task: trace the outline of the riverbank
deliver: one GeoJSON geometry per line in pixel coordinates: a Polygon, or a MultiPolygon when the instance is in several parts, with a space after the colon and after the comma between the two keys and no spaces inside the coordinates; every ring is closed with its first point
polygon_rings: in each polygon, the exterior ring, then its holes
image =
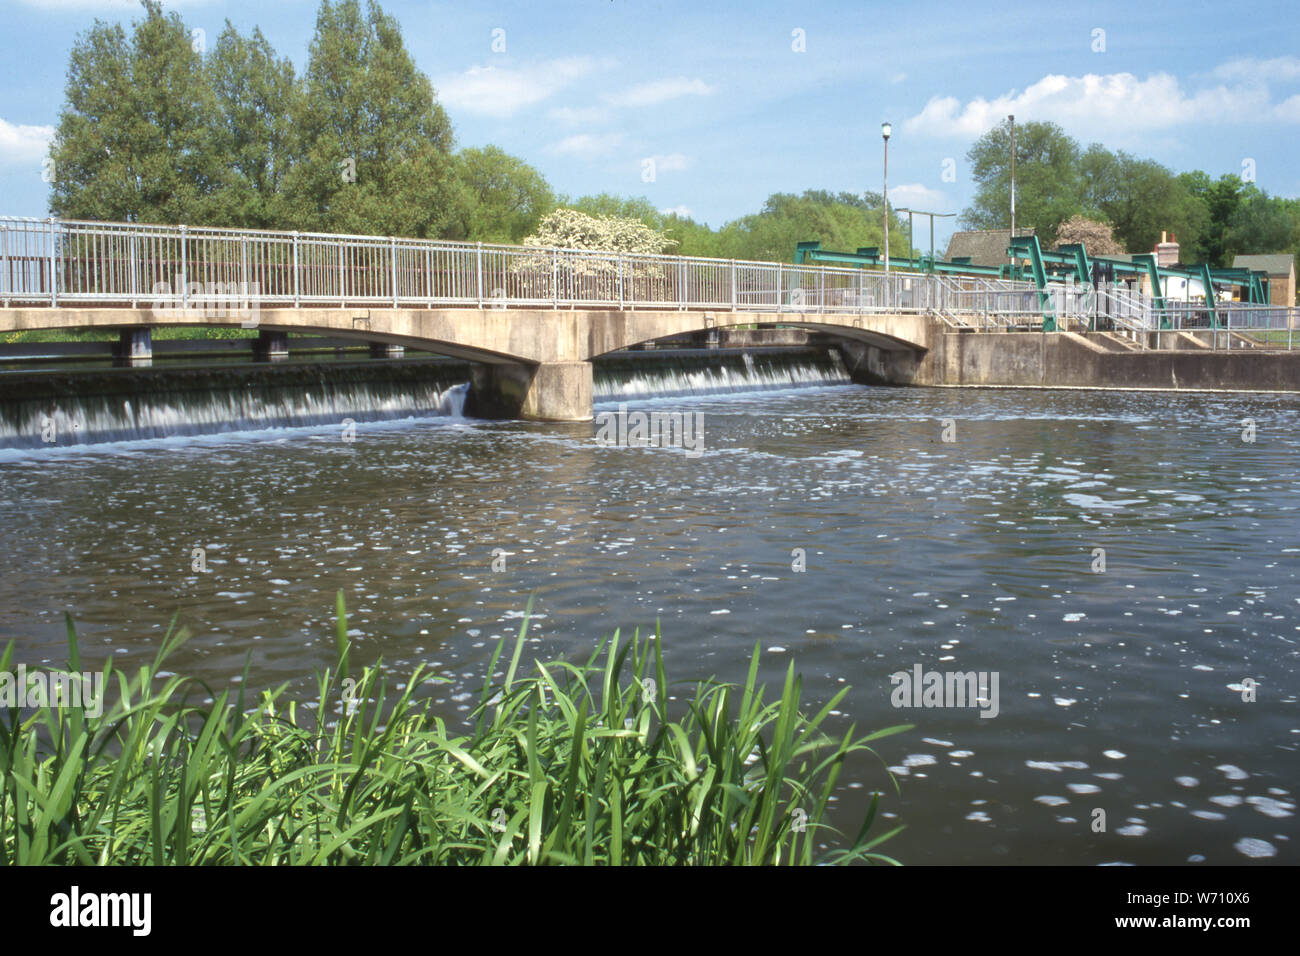
{"type": "MultiPolygon", "coordinates": [[[[657,635],[603,641],[585,662],[523,662],[527,616],[515,641],[497,643],[476,707],[459,728],[430,713],[428,685],[437,679],[422,667],[392,688],[376,666],[353,671],[342,592],[338,593],[335,665],[317,675],[317,698],[294,701],[283,687],[258,694],[239,681],[206,706],[190,703],[204,687],[163,669],[186,632],[168,632],[152,664],[140,667],[122,699],[71,708],[40,702],[22,720],[16,708],[0,711],[0,865],[273,865],[424,864],[745,865],[898,862],[874,849],[902,828],[875,833],[875,801],[855,834],[837,834],[823,820],[846,759],[909,727],[897,725],[866,736],[827,736],[821,725],[849,691],[841,689],[811,717],[801,710],[801,680],[790,663],[778,698],[769,701],[757,681],[758,647],[743,686],[699,682],[687,707],[672,694],[657,635]]],[[[80,672],[79,647],[69,619],[70,673],[80,672]]],[[[117,681],[110,658],[98,686],[113,695],[117,681]]],[[[0,658],[0,675],[14,668],[12,642],[0,658]]]]}

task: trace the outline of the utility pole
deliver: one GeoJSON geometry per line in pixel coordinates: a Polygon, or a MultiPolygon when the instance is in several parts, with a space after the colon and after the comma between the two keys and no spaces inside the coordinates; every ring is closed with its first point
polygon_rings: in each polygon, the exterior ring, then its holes
{"type": "Polygon", "coordinates": [[[1008,116],[1010,124],[1011,152],[1010,199],[1010,237],[1015,238],[1015,170],[1016,158],[1015,135],[1015,125],[1014,114],[1008,116]]]}
{"type": "Polygon", "coordinates": [[[889,220],[887,174],[888,152],[888,143],[892,129],[890,122],[883,122],[882,127],[882,133],[884,144],[883,208],[884,222],[884,247],[885,271],[887,275],[890,269],[889,254],[889,220]]]}

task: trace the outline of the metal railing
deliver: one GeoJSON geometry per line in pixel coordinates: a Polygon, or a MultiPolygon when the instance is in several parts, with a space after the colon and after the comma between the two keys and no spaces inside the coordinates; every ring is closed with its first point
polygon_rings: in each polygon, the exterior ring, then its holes
{"type": "MultiPolygon", "coordinates": [[[[1045,310],[1056,317],[1061,328],[1110,326],[1135,334],[1159,330],[1161,316],[1176,316],[1179,329],[1195,328],[1195,307],[1167,306],[1162,314],[1149,299],[1118,289],[1054,283],[1045,291],[1027,281],[682,256],[622,254],[559,248],[381,237],[6,217],[0,217],[0,305],[88,305],[191,309],[229,306],[518,307],[713,310],[791,313],[908,313],[936,315],[952,327],[987,330],[1041,329],[1045,310]]],[[[1293,347],[1296,310],[1220,306],[1238,346],[1293,347]]]]}
{"type": "Polygon", "coordinates": [[[253,300],[262,305],[333,306],[615,307],[797,312],[928,311],[936,302],[932,276],[874,273],[853,268],[808,266],[680,256],[623,254],[559,248],[380,237],[0,217],[0,305],[89,304],[176,308],[253,300]]]}

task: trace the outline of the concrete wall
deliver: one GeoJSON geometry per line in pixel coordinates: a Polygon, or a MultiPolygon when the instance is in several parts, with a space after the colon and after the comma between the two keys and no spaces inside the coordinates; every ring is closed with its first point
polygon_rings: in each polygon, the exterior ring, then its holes
{"type": "Polygon", "coordinates": [[[1074,334],[998,333],[944,333],[909,376],[905,370],[894,371],[892,381],[923,385],[1081,387],[1147,389],[1256,390],[1300,391],[1300,351],[1226,350],[1183,349],[1168,351],[1132,350],[1113,351],[1097,337],[1074,334]]]}

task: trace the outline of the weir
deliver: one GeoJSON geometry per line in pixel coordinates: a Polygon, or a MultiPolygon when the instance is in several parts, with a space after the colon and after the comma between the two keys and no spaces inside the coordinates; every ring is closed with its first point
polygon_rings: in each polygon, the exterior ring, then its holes
{"type": "MultiPolygon", "coordinates": [[[[139,369],[92,369],[10,373],[0,379],[0,448],[63,447],[194,435],[415,419],[455,419],[489,417],[491,398],[478,391],[485,369],[498,371],[497,385],[509,381],[500,368],[444,358],[407,358],[396,360],[212,365],[139,369]]],[[[851,383],[842,358],[836,349],[808,347],[741,350],[692,349],[624,353],[588,363],[588,404],[671,396],[692,396],[851,383]]],[[[519,381],[520,394],[526,393],[526,381],[519,381]]]]}

